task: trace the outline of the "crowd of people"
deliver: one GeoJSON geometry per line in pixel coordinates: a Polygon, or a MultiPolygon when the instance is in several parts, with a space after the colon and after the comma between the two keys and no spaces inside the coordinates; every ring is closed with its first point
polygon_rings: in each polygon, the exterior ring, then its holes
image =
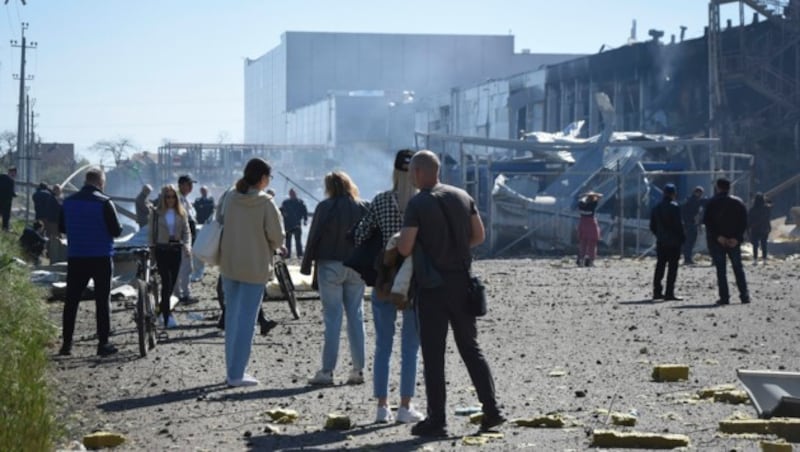
{"type": "MultiPolygon", "coordinates": [[[[190,293],[191,282],[203,278],[202,264],[191,253],[198,226],[216,219],[224,228],[220,244],[218,297],[222,311],[219,327],[225,330],[225,380],[230,387],[258,385],[259,381],[247,372],[256,323],[266,335],[277,323],[267,319],[261,306],[266,284],[274,278],[273,259],[276,253],[289,258],[293,246],[303,274],[313,275],[320,298],[324,331],[319,370],[307,380],[310,385],[334,385],[341,332],[344,320],[351,361],[345,384],[364,384],[367,359],[363,305],[367,277],[348,261],[375,236],[384,250],[374,257],[379,278],[371,282],[371,309],[375,334],[372,383],[376,422],[414,423],[411,434],[422,436],[446,436],[446,382],[444,365],[448,330],[452,328],[454,339],[482,406],[481,432],[493,429],[506,421],[497,400],[491,369],[478,342],[476,316],[467,309],[472,248],[484,242],[485,230],[474,201],[464,190],[439,182],[440,161],[433,152],[402,150],[395,155],[390,188],[368,201],[361,199],[356,183],[344,171],[333,171],[324,178],[325,199],[315,208],[304,247],[301,227],[308,225],[309,211],[293,189],[279,207],[270,188],[273,167],[258,157],[247,162],[241,178],[215,202],[204,185],[193,203],[188,198],[196,181],[189,175],[181,175],[175,184],[165,184],[152,200],[153,187],[144,184],[135,201],[136,223],[149,229],[147,242],[152,246],[161,283],[159,312],[166,329],[177,326],[169,298],[175,294],[183,305],[198,302],[190,293]],[[399,407],[395,416],[389,407],[389,375],[397,318],[401,318],[399,407]],[[413,404],[420,351],[422,356],[427,411],[424,415],[413,404]],[[413,283],[409,284],[409,273],[401,268],[413,269],[413,283]]],[[[98,355],[105,356],[118,352],[110,340],[110,293],[113,270],[113,240],[122,232],[115,205],[104,192],[105,174],[99,169],[88,170],[81,190],[62,200],[59,186],[40,185],[33,197],[37,220],[24,231],[21,241],[30,258],[38,259],[50,239],[67,234],[67,293],[63,311],[61,355],[70,355],[79,302],[90,279],[94,280],[98,355]]],[[[747,235],[766,261],[771,203],[758,193],[749,212],[742,200],[730,194],[730,180],[716,180],[714,197],[706,199],[698,186],[681,206],[675,184],[662,186],[663,199],[651,211],[650,228],[656,239],[656,264],[653,279],[653,299],[681,300],[676,291],[679,261],[693,265],[693,249],[701,224],[705,229],[709,253],[716,270],[720,305],[729,304],[730,295],[726,278],[727,261],[731,261],[741,303],[751,302],[741,258],[741,244],[747,235]]],[[[603,194],[588,191],[579,198],[579,266],[593,267],[601,232],[595,216],[603,194]]],[[[12,171],[0,178],[0,193],[5,197],[10,177],[10,192],[15,196],[12,171]]]]}

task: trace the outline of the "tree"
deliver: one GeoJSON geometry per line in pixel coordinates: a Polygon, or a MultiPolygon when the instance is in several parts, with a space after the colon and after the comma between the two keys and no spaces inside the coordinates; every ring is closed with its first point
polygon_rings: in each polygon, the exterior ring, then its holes
{"type": "Polygon", "coordinates": [[[129,138],[119,138],[115,140],[102,140],[97,142],[91,146],[91,149],[103,152],[106,152],[111,154],[117,167],[120,163],[128,159],[130,150],[136,151],[137,147],[129,138]]]}
{"type": "Polygon", "coordinates": [[[13,165],[13,154],[16,149],[16,133],[9,131],[5,131],[0,134],[0,154],[3,157],[0,157],[0,161],[2,161],[2,165],[7,167],[13,165]]]}

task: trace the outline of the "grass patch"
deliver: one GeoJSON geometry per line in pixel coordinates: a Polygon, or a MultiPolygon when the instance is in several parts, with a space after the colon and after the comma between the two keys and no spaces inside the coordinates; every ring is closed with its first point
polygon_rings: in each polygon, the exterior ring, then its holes
{"type": "Polygon", "coordinates": [[[18,239],[21,227],[17,223],[13,233],[0,233],[0,348],[2,355],[0,359],[0,451],[31,451],[52,450],[58,434],[59,428],[54,412],[54,403],[48,386],[47,373],[50,364],[48,346],[56,336],[56,330],[48,318],[43,293],[30,282],[28,269],[14,262],[12,257],[19,256],[18,239]]]}

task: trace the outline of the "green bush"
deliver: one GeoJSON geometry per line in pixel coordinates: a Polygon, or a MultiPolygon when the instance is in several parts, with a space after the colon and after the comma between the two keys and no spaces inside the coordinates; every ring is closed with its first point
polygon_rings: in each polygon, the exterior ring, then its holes
{"type": "Polygon", "coordinates": [[[55,328],[48,320],[43,293],[30,282],[28,269],[13,262],[12,257],[19,255],[17,241],[19,234],[0,232],[0,352],[0,451],[33,451],[52,450],[59,428],[54,415],[54,405],[48,386],[47,374],[49,365],[48,345],[55,337],[55,328]]]}

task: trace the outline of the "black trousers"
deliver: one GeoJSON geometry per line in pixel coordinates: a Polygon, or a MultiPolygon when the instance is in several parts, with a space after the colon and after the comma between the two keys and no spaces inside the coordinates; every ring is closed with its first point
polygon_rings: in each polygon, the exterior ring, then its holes
{"type": "Polygon", "coordinates": [[[302,236],[302,230],[301,226],[297,226],[296,228],[290,229],[286,231],[286,237],[285,242],[287,250],[287,257],[291,257],[292,242],[293,238],[295,243],[296,249],[296,257],[303,257],[302,236]]]}
{"type": "Polygon", "coordinates": [[[111,279],[113,272],[113,257],[68,257],[66,300],[62,317],[63,337],[63,343],[68,346],[72,344],[78,308],[81,297],[91,278],[94,282],[96,313],[96,328],[99,345],[107,344],[109,340],[110,324],[110,301],[111,279]]]}
{"type": "Polygon", "coordinates": [[[668,297],[675,295],[674,289],[678,271],[678,267],[681,251],[680,246],[669,246],[657,244],[656,250],[657,252],[657,261],[654,274],[653,287],[654,295],[664,295],[668,297]],[[667,274],[666,283],[666,291],[663,292],[662,280],[666,269],[667,274]]]}
{"type": "Polygon", "coordinates": [[[177,281],[179,271],[182,257],[182,245],[158,245],[155,250],[155,255],[158,272],[161,280],[160,311],[166,326],[168,318],[171,314],[170,299],[177,281]]]}
{"type": "Polygon", "coordinates": [[[2,216],[2,228],[5,232],[9,230],[9,222],[12,203],[10,199],[7,203],[4,199],[3,201],[0,201],[0,216],[2,216]]]}
{"type": "Polygon", "coordinates": [[[483,408],[483,413],[488,416],[499,415],[496,399],[494,383],[489,366],[478,343],[477,334],[476,318],[467,311],[468,274],[464,272],[456,273],[441,273],[445,281],[443,286],[433,289],[417,289],[417,309],[420,333],[420,342],[423,359],[427,402],[427,414],[432,423],[446,424],[446,405],[445,356],[448,327],[452,327],[454,338],[460,355],[466,367],[483,408]]]}

